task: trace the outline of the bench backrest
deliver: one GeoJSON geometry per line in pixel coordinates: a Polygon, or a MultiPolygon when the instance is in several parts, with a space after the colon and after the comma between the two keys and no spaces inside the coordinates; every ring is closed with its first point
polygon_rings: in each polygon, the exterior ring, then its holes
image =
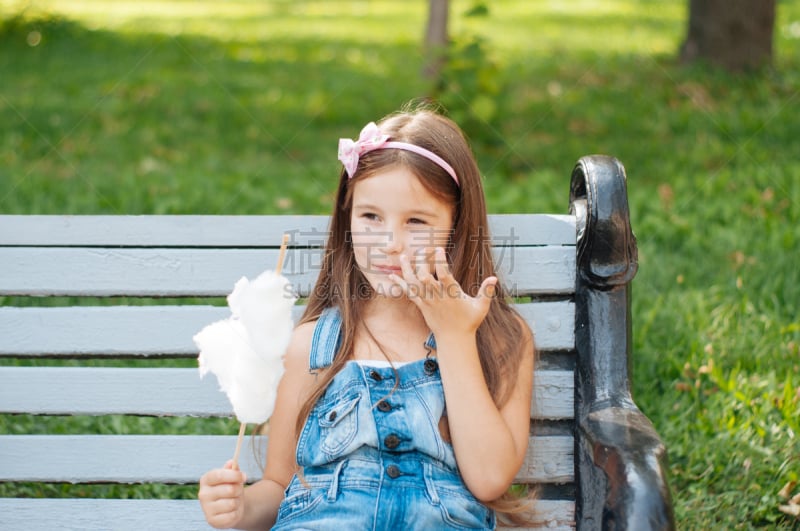
{"type": "MultiPolygon", "coordinates": [[[[230,417],[231,408],[213,376],[200,380],[194,359],[197,353],[191,337],[205,325],[229,315],[223,299],[238,278],[274,268],[282,235],[288,231],[291,240],[283,271],[303,297],[314,286],[329,219],[323,216],[0,216],[0,418],[7,428],[0,437],[0,527],[11,529],[197,529],[206,527],[196,500],[137,500],[107,499],[41,498],[42,485],[63,483],[156,484],[195,484],[202,473],[230,458],[235,446],[235,423],[229,421],[208,431],[229,434],[202,434],[208,426],[191,418],[230,417]],[[151,416],[169,419],[135,433],[119,416],[151,416]]],[[[530,215],[491,215],[492,248],[504,284],[519,301],[517,307],[534,330],[539,356],[531,411],[532,433],[528,455],[516,482],[540,486],[539,516],[552,529],[572,529],[575,518],[575,342],[576,216],[530,215]]],[[[252,452],[244,451],[241,465],[252,479],[262,474],[252,452]]],[[[159,489],[145,490],[157,499],[159,489]]]]}

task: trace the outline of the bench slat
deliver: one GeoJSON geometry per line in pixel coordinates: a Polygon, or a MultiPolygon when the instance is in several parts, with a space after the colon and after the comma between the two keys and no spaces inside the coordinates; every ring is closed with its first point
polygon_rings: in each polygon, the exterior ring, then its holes
{"type": "MultiPolygon", "coordinates": [[[[51,531],[55,529],[66,531],[107,531],[111,528],[115,531],[142,531],[142,514],[148,514],[147,531],[212,530],[204,520],[198,500],[148,500],[104,499],[22,499],[0,498],[0,511],[6,529],[24,529],[28,531],[51,531]]],[[[570,531],[574,529],[574,502],[559,500],[538,500],[535,504],[535,510],[547,529],[557,531],[570,531]]]]}
{"type": "MultiPolygon", "coordinates": [[[[206,215],[122,216],[0,215],[0,246],[78,246],[255,247],[279,247],[283,233],[288,232],[291,237],[290,245],[321,246],[327,233],[329,216],[213,216],[206,215]]],[[[491,234],[496,245],[574,245],[576,240],[574,216],[539,214],[529,215],[506,214],[489,216],[491,234]]]]}
{"type": "Polygon", "coordinates": [[[54,530],[71,531],[140,531],[144,529],[155,531],[193,530],[209,531],[213,529],[206,523],[198,500],[142,500],[120,499],[26,499],[0,498],[0,509],[4,528],[9,529],[31,531],[50,531],[54,530]]]}
{"type": "MultiPolygon", "coordinates": [[[[277,262],[278,249],[181,249],[163,248],[149,249],[6,247],[0,249],[0,261],[3,265],[3,273],[0,277],[0,295],[145,296],[225,296],[231,291],[236,281],[243,276],[253,278],[266,269],[273,268],[277,262]]],[[[495,248],[495,257],[499,272],[506,285],[522,295],[535,293],[546,294],[572,293],[575,285],[575,247],[548,246],[540,247],[495,248]]],[[[294,249],[287,251],[283,272],[302,296],[307,295],[313,287],[322,255],[319,249],[294,249]]]]}
{"type": "MultiPolygon", "coordinates": [[[[237,436],[145,435],[2,435],[0,441],[0,481],[40,481],[78,483],[160,483],[189,484],[196,483],[202,474],[212,468],[220,466],[234,454],[237,436]]],[[[514,481],[522,483],[571,483],[574,479],[573,436],[531,436],[525,461],[514,481]]],[[[240,465],[250,479],[255,479],[262,476],[251,445],[252,438],[248,437],[240,456],[240,465]]],[[[253,443],[262,462],[266,449],[266,441],[259,437],[253,443]]]]}
{"type": "MultiPolygon", "coordinates": [[[[0,307],[0,356],[21,356],[25,357],[52,356],[196,356],[198,352],[191,338],[204,326],[230,315],[228,307],[200,306],[145,306],[30,308],[0,307]]],[[[574,303],[567,301],[518,304],[517,308],[534,329],[538,350],[571,350],[574,345],[574,303]]],[[[295,307],[295,320],[299,318],[305,306],[295,307]]]]}
{"type": "MultiPolygon", "coordinates": [[[[232,416],[232,409],[224,393],[219,392],[216,377],[211,374],[201,379],[197,369],[177,368],[109,368],[87,367],[0,367],[0,413],[24,413],[46,415],[90,415],[123,414],[165,416],[223,417],[232,416]]],[[[571,419],[574,415],[574,377],[572,371],[554,370],[537,371],[531,417],[545,419],[571,419]]]]}

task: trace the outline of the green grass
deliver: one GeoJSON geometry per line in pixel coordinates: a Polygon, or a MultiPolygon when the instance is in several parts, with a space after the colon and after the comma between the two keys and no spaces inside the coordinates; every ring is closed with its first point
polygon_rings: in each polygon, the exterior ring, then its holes
{"type": "MultiPolygon", "coordinates": [[[[616,155],[627,167],[633,224],[639,240],[640,270],[634,284],[634,395],[669,447],[672,491],[680,529],[794,529],[800,524],[779,511],[781,487],[800,476],[800,267],[800,161],[796,145],[800,134],[800,4],[779,1],[774,68],[750,75],[733,75],[707,67],[678,65],[674,57],[685,29],[686,1],[555,2],[512,0],[492,3],[489,18],[463,18],[469,1],[454,0],[452,30],[459,42],[477,34],[485,38],[485,61],[497,67],[492,121],[470,126],[492,212],[566,211],[569,173],[578,156],[599,152],[616,155]]],[[[22,17],[20,2],[0,1],[0,213],[210,213],[328,213],[337,174],[336,142],[409,99],[434,93],[418,75],[424,62],[419,47],[425,16],[425,2],[337,1],[30,2],[22,17]]]]}

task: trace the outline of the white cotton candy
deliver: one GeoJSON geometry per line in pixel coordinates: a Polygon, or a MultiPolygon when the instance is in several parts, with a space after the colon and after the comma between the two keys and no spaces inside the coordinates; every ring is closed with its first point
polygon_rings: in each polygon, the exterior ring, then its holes
{"type": "Polygon", "coordinates": [[[244,423],[263,423],[270,417],[274,409],[278,383],[283,374],[283,356],[288,346],[293,329],[292,310],[296,298],[287,279],[272,271],[265,271],[254,280],[240,279],[227,299],[232,313],[231,317],[208,325],[192,338],[200,350],[198,359],[201,377],[212,371],[217,377],[221,390],[227,394],[238,420],[244,423]]]}

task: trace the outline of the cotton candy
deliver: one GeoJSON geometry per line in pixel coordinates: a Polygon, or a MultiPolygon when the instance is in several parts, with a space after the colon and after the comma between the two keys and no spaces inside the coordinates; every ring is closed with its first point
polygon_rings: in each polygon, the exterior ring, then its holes
{"type": "Polygon", "coordinates": [[[200,351],[198,359],[201,378],[210,372],[216,375],[221,389],[227,396],[232,405],[237,419],[243,423],[263,423],[271,416],[274,408],[278,384],[283,374],[283,356],[288,346],[293,329],[292,308],[296,300],[289,281],[283,276],[272,271],[266,271],[250,282],[245,276],[237,282],[227,300],[231,313],[229,318],[209,324],[192,338],[200,351]]]}

